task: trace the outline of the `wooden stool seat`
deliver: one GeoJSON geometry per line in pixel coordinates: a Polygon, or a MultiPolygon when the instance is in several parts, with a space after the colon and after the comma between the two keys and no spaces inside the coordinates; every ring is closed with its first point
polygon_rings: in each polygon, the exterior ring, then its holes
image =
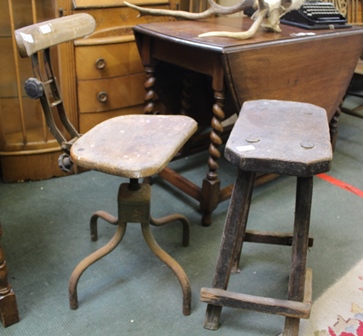
{"type": "Polygon", "coordinates": [[[137,178],[148,177],[158,173],[172,160],[175,155],[196,130],[196,122],[191,118],[178,115],[126,115],[107,120],[97,125],[77,140],[71,148],[71,156],[73,162],[83,167],[105,173],[119,176],[127,178],[137,178]]]}
{"type": "Polygon", "coordinates": [[[211,288],[201,288],[201,301],[208,304],[204,325],[208,329],[218,329],[222,306],[224,306],[286,316],[283,336],[298,336],[300,318],[309,318],[312,304],[312,271],[306,268],[307,248],[313,245],[313,240],[309,236],[309,230],[313,183],[313,175],[330,170],[332,153],[327,116],[324,109],[310,104],[275,100],[257,100],[244,103],[226,145],[225,156],[228,160],[239,168],[238,175],[233,190],[227,215],[217,264],[211,288]],[[292,246],[292,253],[287,300],[282,300],[227,291],[230,274],[238,269],[243,242],[249,242],[292,246]],[[257,172],[296,176],[297,180],[294,228],[292,234],[263,231],[246,231],[249,211],[255,179],[257,172]]]}
{"type": "Polygon", "coordinates": [[[227,142],[225,150],[226,159],[243,170],[297,176],[309,176],[324,172],[330,169],[332,154],[327,115],[324,109],[311,104],[294,102],[271,100],[258,100],[246,102],[243,106],[243,111],[238,118],[227,142]]]}

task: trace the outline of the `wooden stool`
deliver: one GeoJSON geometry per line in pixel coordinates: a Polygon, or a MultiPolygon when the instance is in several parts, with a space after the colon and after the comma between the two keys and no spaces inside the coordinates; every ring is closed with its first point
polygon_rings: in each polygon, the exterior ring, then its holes
{"type": "Polygon", "coordinates": [[[181,285],[183,293],[183,315],[189,315],[191,307],[191,291],[188,278],[181,266],[157,244],[150,229],[150,223],[159,226],[177,220],[181,221],[183,225],[183,245],[187,246],[189,242],[189,222],[184,216],[176,214],[167,216],[158,220],[150,218],[150,185],[146,183],[139,183],[138,179],[160,173],[195,131],[198,124],[191,118],[184,116],[138,115],[126,115],[107,120],[96,126],[77,140],[71,148],[71,157],[73,162],[82,167],[99,171],[108,174],[129,178],[131,183],[121,183],[118,194],[118,219],[102,211],[96,212],[91,219],[91,234],[92,240],[97,240],[97,219],[101,218],[110,223],[118,226],[116,232],[110,242],[81,261],[72,273],[69,284],[70,307],[76,310],[78,306],[77,291],[77,284],[81,275],[89,266],[109,253],[121,242],[128,222],[141,223],[143,236],[151,251],[173,270],[181,285]]]}
{"type": "Polygon", "coordinates": [[[204,327],[208,329],[218,329],[221,311],[223,306],[250,310],[286,316],[284,335],[298,335],[300,318],[309,318],[312,302],[312,271],[306,268],[307,248],[313,244],[309,237],[309,227],[313,185],[313,175],[328,171],[331,165],[332,153],[327,116],[324,109],[310,104],[275,100],[258,100],[244,103],[237,121],[226,144],[225,157],[239,168],[230,203],[213,281],[212,288],[201,288],[201,301],[208,303],[204,327]],[[243,241],[284,245],[292,245],[292,255],[287,300],[281,300],[232,292],[227,290],[230,274],[238,265],[243,241]],[[273,232],[246,231],[247,222],[256,172],[270,173],[297,176],[296,202],[294,230],[292,235],[273,232]]]}

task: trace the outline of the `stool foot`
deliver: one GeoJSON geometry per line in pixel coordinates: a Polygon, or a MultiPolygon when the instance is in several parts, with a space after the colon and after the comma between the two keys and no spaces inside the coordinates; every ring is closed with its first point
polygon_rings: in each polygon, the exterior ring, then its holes
{"type": "Polygon", "coordinates": [[[169,255],[161,248],[155,240],[151,232],[149,223],[142,223],[142,232],[145,240],[147,244],[153,253],[173,271],[178,279],[182,288],[183,296],[183,314],[187,316],[191,314],[191,291],[190,284],[188,278],[186,274],[180,265],[169,255]]]}
{"type": "Polygon", "coordinates": [[[90,229],[91,239],[92,241],[96,241],[98,240],[97,221],[99,217],[110,224],[115,225],[119,224],[118,223],[118,219],[110,214],[104,211],[100,210],[101,211],[97,211],[91,216],[90,223],[90,229]]]}
{"type": "Polygon", "coordinates": [[[158,219],[151,217],[150,220],[150,224],[154,226],[161,226],[165,225],[174,221],[179,221],[182,223],[183,229],[182,244],[185,248],[189,245],[190,237],[190,224],[188,220],[185,216],[178,214],[173,214],[171,215],[165,216],[161,218],[156,218],[158,219]]]}
{"type": "MultiPolygon", "coordinates": [[[[215,306],[217,305],[208,304],[205,316],[204,324],[204,328],[210,330],[216,330],[219,328],[220,324],[219,322],[222,309],[222,306],[215,306]]],[[[203,301],[202,298],[201,301],[203,301]]],[[[202,290],[203,292],[203,287],[202,290]]]]}
{"type": "Polygon", "coordinates": [[[287,317],[285,321],[285,326],[284,331],[282,335],[285,336],[298,336],[299,332],[300,319],[296,318],[287,317]]]}
{"type": "Polygon", "coordinates": [[[102,258],[114,250],[121,241],[125,233],[127,224],[125,223],[119,223],[116,232],[110,241],[105,245],[81,261],[76,267],[72,273],[70,278],[69,285],[69,297],[70,307],[73,311],[78,308],[77,285],[80,278],[84,271],[90,266],[98,260],[102,258]]]}

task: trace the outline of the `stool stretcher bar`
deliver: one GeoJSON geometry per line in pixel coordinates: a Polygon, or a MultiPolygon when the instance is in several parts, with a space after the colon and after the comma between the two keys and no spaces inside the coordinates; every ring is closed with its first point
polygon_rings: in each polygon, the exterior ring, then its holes
{"type": "Polygon", "coordinates": [[[201,301],[212,305],[251,310],[259,312],[285,316],[290,317],[308,319],[310,315],[312,303],[312,270],[307,268],[304,296],[303,302],[300,302],[288,300],[282,300],[257,296],[238,293],[216,288],[201,288],[201,301]]]}

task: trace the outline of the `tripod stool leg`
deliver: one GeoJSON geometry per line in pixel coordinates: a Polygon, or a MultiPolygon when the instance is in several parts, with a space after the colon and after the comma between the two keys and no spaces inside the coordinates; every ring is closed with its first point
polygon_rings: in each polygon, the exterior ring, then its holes
{"type": "MultiPolygon", "coordinates": [[[[288,299],[290,300],[303,302],[304,297],[304,293],[306,269],[306,264],[308,248],[309,232],[312,199],[313,185],[313,176],[309,177],[298,177],[297,180],[296,197],[295,214],[294,231],[293,236],[292,255],[288,291],[288,299]]],[[[284,336],[297,336],[299,331],[299,325],[300,319],[297,318],[287,317],[285,321],[284,336]]]]}
{"type": "Polygon", "coordinates": [[[84,271],[90,266],[94,263],[108,254],[115,249],[117,245],[121,242],[126,230],[127,223],[120,222],[114,235],[108,243],[84,259],[79,263],[73,271],[70,278],[69,285],[69,297],[70,307],[73,311],[78,308],[77,285],[80,278],[84,271]]]}
{"type": "Polygon", "coordinates": [[[118,218],[117,218],[106,212],[101,210],[99,210],[94,213],[91,217],[90,222],[90,228],[91,240],[93,241],[97,241],[98,239],[97,221],[99,217],[110,224],[115,225],[119,224],[118,223],[118,218]]]}
{"type": "MultiPolygon", "coordinates": [[[[227,289],[230,274],[236,258],[236,254],[240,254],[242,246],[243,236],[246,230],[248,216],[255,178],[256,173],[239,170],[236,182],[235,182],[231,198],[226,220],[221,242],[220,249],[213,281],[212,288],[227,289]],[[242,237],[239,243],[238,241],[239,237],[242,237]]],[[[222,308],[223,307],[209,304],[208,303],[204,324],[205,329],[217,330],[219,326],[219,320],[222,308]]]]}
{"type": "Polygon", "coordinates": [[[185,216],[178,214],[172,214],[160,218],[156,218],[150,217],[150,224],[154,226],[162,226],[170,223],[174,221],[179,221],[182,225],[183,227],[182,244],[185,248],[189,245],[190,237],[190,224],[188,220],[185,216]]]}
{"type": "Polygon", "coordinates": [[[173,271],[178,279],[182,288],[183,296],[183,314],[187,316],[191,314],[191,289],[188,277],[181,266],[168,254],[159,246],[151,232],[149,222],[141,223],[142,227],[142,232],[145,240],[147,244],[153,253],[173,271]]]}

